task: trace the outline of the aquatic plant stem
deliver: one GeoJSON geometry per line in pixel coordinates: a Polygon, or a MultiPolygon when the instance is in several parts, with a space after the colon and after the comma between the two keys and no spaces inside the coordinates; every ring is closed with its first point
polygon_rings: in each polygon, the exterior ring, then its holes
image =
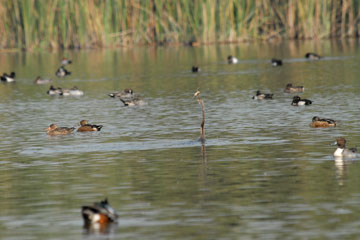
{"type": "Polygon", "coordinates": [[[204,127],[205,123],[205,109],[204,104],[202,98],[201,100],[200,92],[198,89],[196,93],[195,91],[194,97],[197,97],[197,100],[200,105],[201,105],[202,113],[202,121],[200,127],[200,137],[199,139],[202,144],[205,142],[205,131],[204,127]]]}

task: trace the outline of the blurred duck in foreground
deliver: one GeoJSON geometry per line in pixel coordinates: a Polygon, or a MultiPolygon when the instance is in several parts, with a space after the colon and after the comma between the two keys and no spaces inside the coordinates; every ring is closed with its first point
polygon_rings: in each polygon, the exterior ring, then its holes
{"type": "Polygon", "coordinates": [[[100,202],[96,202],[91,206],[82,206],[82,211],[81,211],[83,219],[84,219],[84,227],[87,228],[97,228],[100,230],[105,228],[105,230],[109,223],[116,223],[118,218],[118,214],[115,211],[110,205],[107,199],[104,200],[100,202]]]}
{"type": "Polygon", "coordinates": [[[334,155],[336,157],[356,157],[357,153],[357,149],[355,148],[345,149],[346,141],[344,138],[337,138],[335,144],[339,147],[335,150],[334,155]]]}
{"type": "Polygon", "coordinates": [[[277,66],[282,66],[283,64],[282,60],[281,59],[277,59],[273,58],[272,60],[271,58],[271,62],[272,66],[276,67],[277,66]]]}
{"type": "Polygon", "coordinates": [[[238,63],[238,59],[237,58],[232,56],[233,55],[229,55],[227,59],[229,64],[234,64],[238,63]]]}
{"type": "Polygon", "coordinates": [[[133,97],[134,93],[135,92],[131,89],[128,88],[124,89],[124,90],[120,92],[116,92],[108,94],[110,97],[115,98],[115,97],[120,98],[129,98],[133,97]]]}
{"type": "Polygon", "coordinates": [[[66,70],[64,66],[62,66],[55,72],[57,73],[55,73],[57,77],[64,77],[71,74],[71,72],[70,72],[67,70],[66,70]]]}
{"type": "Polygon", "coordinates": [[[314,116],[311,123],[310,122],[310,127],[315,128],[322,128],[331,127],[335,127],[337,123],[336,122],[335,120],[331,119],[320,118],[316,116],[314,116]]]}
{"type": "Polygon", "coordinates": [[[6,82],[14,82],[15,80],[15,74],[16,76],[15,72],[11,72],[9,76],[7,73],[3,73],[3,75],[1,77],[1,81],[6,82]]]}
{"type": "Polygon", "coordinates": [[[273,94],[263,93],[262,94],[259,90],[255,93],[257,94],[251,98],[257,100],[269,99],[273,99],[273,94]]]}
{"type": "Polygon", "coordinates": [[[72,63],[72,61],[66,58],[64,58],[61,62],[62,65],[64,66],[72,63]]]}
{"type": "Polygon", "coordinates": [[[99,131],[100,131],[103,126],[104,125],[97,125],[89,124],[87,120],[81,120],[80,123],[81,126],[79,127],[77,131],[80,132],[99,131]]]}
{"type": "Polygon", "coordinates": [[[291,105],[296,106],[311,105],[312,103],[312,101],[307,99],[302,99],[298,96],[294,96],[291,105]]]}
{"type": "Polygon", "coordinates": [[[51,124],[46,130],[48,135],[54,136],[59,135],[66,135],[71,134],[74,130],[76,128],[72,127],[71,128],[65,127],[59,127],[55,124],[51,124]]]}
{"type": "Polygon", "coordinates": [[[315,53],[306,53],[305,56],[306,59],[311,60],[320,60],[321,58],[321,56],[315,53]]]}
{"type": "Polygon", "coordinates": [[[293,86],[292,83],[288,83],[285,88],[284,91],[284,92],[289,93],[300,92],[304,92],[304,87],[302,86],[293,86]]]}
{"type": "Polygon", "coordinates": [[[56,88],[51,85],[48,91],[47,92],[48,95],[67,96],[81,96],[85,93],[84,92],[80,90],[75,86],[73,88],[69,89],[65,89],[59,88],[61,87],[56,88]]]}
{"type": "Polygon", "coordinates": [[[34,80],[34,84],[38,84],[39,85],[44,84],[48,84],[52,82],[52,80],[48,79],[43,79],[39,76],[34,80]]]}
{"type": "Polygon", "coordinates": [[[193,73],[200,72],[200,68],[197,66],[192,66],[192,71],[193,73]]]}

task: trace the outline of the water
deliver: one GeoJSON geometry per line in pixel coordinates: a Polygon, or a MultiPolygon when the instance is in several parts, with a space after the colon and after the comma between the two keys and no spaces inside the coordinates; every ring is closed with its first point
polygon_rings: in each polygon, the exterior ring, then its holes
{"type": "Polygon", "coordinates": [[[0,238],[5,239],[79,239],[83,238],[144,239],[358,239],[360,235],[360,168],[358,160],[333,159],[335,147],[330,145],[339,136],[346,137],[349,147],[360,145],[359,104],[360,47],[356,42],[323,42],[301,42],[207,46],[199,48],[143,48],[116,50],[66,52],[0,53],[1,72],[15,71],[17,75],[16,84],[0,84],[0,238]],[[120,216],[119,223],[104,233],[86,233],[80,213],[81,206],[100,200],[107,197],[120,216]],[[83,118],[91,123],[105,125],[101,132],[89,133],[76,133],[68,136],[48,137],[44,130],[52,123],[68,127],[77,126],[83,118]],[[54,86],[70,88],[75,85],[86,93],[81,97],[52,97],[45,95],[50,85],[36,86],[32,81],[39,75],[52,78],[54,86]],[[147,104],[140,107],[123,107],[119,100],[110,98],[106,94],[130,87],[143,96],[147,104]],[[299,107],[290,106],[293,94],[282,93],[287,82],[305,86],[305,92],[300,96],[313,100],[313,106],[299,107]],[[203,149],[198,141],[202,109],[192,96],[199,87],[206,109],[206,143],[203,149]],[[339,120],[339,126],[331,129],[311,129],[308,125],[314,115],[339,120]],[[73,75],[64,79],[56,78],[54,74],[63,55],[74,61],[67,68],[73,75]],[[250,98],[258,90],[274,93],[274,101],[257,101],[250,98]],[[303,56],[310,51],[318,52],[326,57],[320,61],[304,61],[303,56]],[[269,60],[273,57],[282,58],[285,66],[272,68],[269,60]],[[241,60],[238,65],[227,65],[226,58],[230,53],[241,60]],[[191,65],[200,65],[201,73],[191,73],[191,65]]]}

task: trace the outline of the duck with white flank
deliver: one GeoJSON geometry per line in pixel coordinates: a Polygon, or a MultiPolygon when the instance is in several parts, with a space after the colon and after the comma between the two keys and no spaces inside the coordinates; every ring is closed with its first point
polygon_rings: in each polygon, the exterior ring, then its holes
{"type": "Polygon", "coordinates": [[[237,58],[232,56],[233,55],[229,55],[227,59],[229,64],[234,64],[238,63],[238,59],[237,58]]]}
{"type": "Polygon", "coordinates": [[[272,66],[276,67],[277,66],[282,66],[283,63],[281,59],[277,59],[273,58],[272,60],[271,58],[271,62],[272,66]]]}
{"type": "Polygon", "coordinates": [[[80,90],[75,86],[73,88],[69,89],[65,89],[59,88],[61,87],[55,88],[55,87],[51,85],[49,90],[47,92],[48,95],[67,96],[81,96],[85,93],[84,92],[80,90]]]}
{"type": "Polygon", "coordinates": [[[118,98],[130,98],[134,96],[134,91],[131,89],[127,88],[123,90],[123,91],[111,93],[109,94],[108,95],[113,98],[117,97],[118,98]]]}
{"type": "Polygon", "coordinates": [[[346,149],[345,144],[346,146],[346,142],[345,138],[337,138],[335,144],[339,147],[335,150],[334,155],[336,157],[356,157],[357,153],[357,149],[355,148],[346,149]]]}
{"type": "Polygon", "coordinates": [[[302,99],[298,96],[294,96],[291,105],[296,106],[311,105],[312,103],[312,101],[307,99],[302,99]]]}
{"type": "Polygon", "coordinates": [[[64,66],[72,63],[72,61],[66,58],[64,58],[61,62],[62,65],[64,66]]]}
{"type": "Polygon", "coordinates": [[[258,90],[256,93],[256,95],[251,98],[257,100],[269,99],[273,99],[273,94],[267,93],[260,93],[262,92],[258,90]]]}
{"type": "Polygon", "coordinates": [[[322,57],[319,55],[315,53],[306,53],[305,56],[306,59],[311,60],[320,60],[322,57]]]}
{"type": "Polygon", "coordinates": [[[63,90],[61,95],[64,96],[80,96],[84,95],[84,92],[80,90],[75,86],[73,88],[69,89],[65,89],[63,90]]]}
{"type": "Polygon", "coordinates": [[[70,72],[67,70],[66,70],[64,66],[62,66],[55,72],[57,73],[55,73],[57,77],[64,77],[71,74],[71,72],[70,72]]]}
{"type": "Polygon", "coordinates": [[[11,72],[9,76],[7,73],[3,73],[3,75],[1,77],[1,81],[11,83],[9,82],[14,82],[15,80],[15,74],[16,76],[15,72],[11,72]]]}

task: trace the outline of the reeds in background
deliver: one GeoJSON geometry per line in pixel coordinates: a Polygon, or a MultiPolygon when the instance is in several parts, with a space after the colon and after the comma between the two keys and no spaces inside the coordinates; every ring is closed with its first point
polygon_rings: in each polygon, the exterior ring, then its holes
{"type": "Polygon", "coordinates": [[[276,38],[299,39],[317,39],[335,37],[359,37],[359,28],[360,12],[359,14],[360,1],[354,0],[226,0],[187,0],[179,1],[149,0],[145,1],[133,0],[1,0],[0,8],[0,48],[20,48],[24,49],[43,48],[84,48],[129,46],[137,44],[202,44],[222,42],[236,42],[260,39],[267,40],[276,38]]]}

